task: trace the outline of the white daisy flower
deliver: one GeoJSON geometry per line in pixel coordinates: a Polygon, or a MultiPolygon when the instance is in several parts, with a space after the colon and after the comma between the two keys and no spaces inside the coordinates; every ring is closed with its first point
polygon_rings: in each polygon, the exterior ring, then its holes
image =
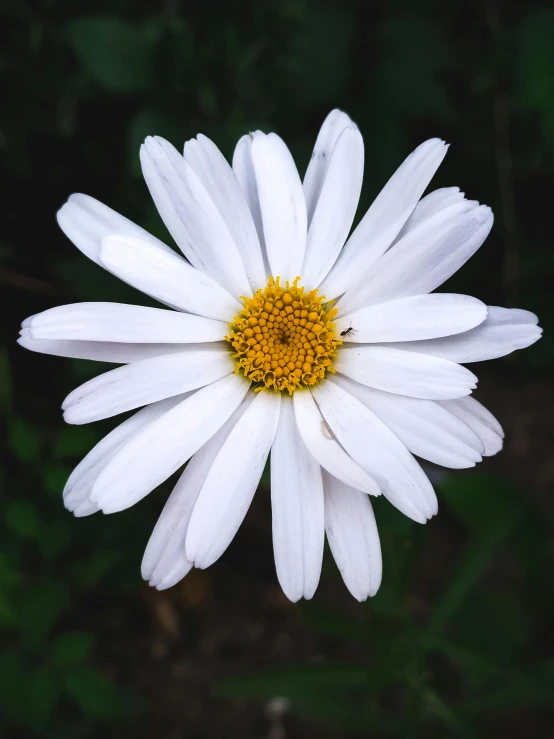
{"type": "Polygon", "coordinates": [[[532,312],[486,306],[474,297],[434,292],[482,245],[494,221],[490,208],[469,200],[455,187],[439,189],[420,199],[448,149],[438,138],[424,142],[400,166],[349,237],[362,185],[364,151],[361,133],[346,113],[336,110],[325,119],[303,183],[289,151],[279,135],[257,132],[244,136],[237,145],[231,168],[212,141],[201,135],[185,144],[183,156],[161,137],[147,138],[141,150],[142,170],[158,211],[185,258],[139,227],[89,196],[73,194],[57,215],[61,228],[82,252],[121,279],[169,307],[161,309],[111,303],[79,303],[51,309],[24,321],[19,344],[37,352],[123,364],[73,390],[62,405],[67,423],[84,424],[143,407],[103,439],[74,470],[64,490],[65,506],[77,516],[120,511],[136,503],[188,462],[153,531],[142,562],[142,576],[159,589],[171,587],[193,567],[207,568],[223,554],[243,521],[271,450],[271,490],[274,552],[279,583],[292,601],[313,596],[320,577],[325,535],[348,589],[360,601],[377,592],[382,566],[378,534],[369,496],[381,494],[406,515],[422,524],[438,511],[432,486],[413,455],[445,467],[466,468],[501,449],[503,432],[495,418],[471,396],[478,378],[461,364],[491,359],[533,344],[542,333],[532,312]]]}

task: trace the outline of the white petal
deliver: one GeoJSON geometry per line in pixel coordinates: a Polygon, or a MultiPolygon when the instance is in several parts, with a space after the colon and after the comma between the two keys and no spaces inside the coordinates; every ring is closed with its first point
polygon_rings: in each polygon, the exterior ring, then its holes
{"type": "Polygon", "coordinates": [[[281,397],[279,393],[264,391],[259,393],[236,424],[223,444],[212,465],[201,490],[191,518],[186,539],[186,556],[196,567],[204,569],[214,563],[228,547],[247,513],[260,479],[274,438],[278,420],[281,397]]]}
{"type": "MultiPolygon", "coordinates": [[[[123,364],[166,354],[184,351],[186,349],[195,349],[210,346],[213,344],[138,344],[111,342],[35,339],[27,337],[19,337],[18,342],[22,347],[35,352],[64,357],[123,364]]],[[[212,345],[220,347],[225,344],[217,342],[212,345]]]]}
{"type": "Polygon", "coordinates": [[[294,392],[293,399],[295,417],[299,432],[310,454],[316,459],[319,464],[344,483],[368,494],[379,495],[380,489],[376,482],[345,451],[332,435],[323,418],[310,392],[294,392]]]}
{"type": "Polygon", "coordinates": [[[135,343],[203,343],[223,340],[228,330],[228,324],[211,319],[162,309],[115,303],[79,303],[56,307],[45,311],[27,320],[21,333],[24,337],[33,339],[72,340],[135,343]]]}
{"type": "Polygon", "coordinates": [[[203,184],[190,166],[170,143],[159,137],[148,137],[141,148],[141,160],[144,176],[155,203],[169,231],[185,255],[194,266],[209,274],[236,297],[252,294],[238,248],[225,222],[203,184]]]}
{"type": "Polygon", "coordinates": [[[173,562],[173,566],[169,569],[163,571],[163,575],[162,577],[151,580],[149,584],[157,588],[157,590],[161,591],[172,587],[182,580],[187,575],[191,568],[190,564],[186,558],[181,556],[173,562]]]}
{"type": "Polygon", "coordinates": [[[268,135],[257,133],[253,137],[251,152],[258,190],[268,262],[273,276],[279,276],[283,284],[287,280],[292,281],[300,272],[303,263],[306,245],[307,225],[306,206],[301,182],[293,159],[287,147],[280,137],[273,133],[268,135]]]}
{"type": "Polygon", "coordinates": [[[143,559],[141,569],[142,577],[159,589],[164,589],[173,585],[185,576],[194,565],[186,558],[185,541],[191,516],[199,494],[214,461],[230,433],[253,399],[253,393],[249,393],[239,407],[217,433],[199,449],[189,462],[168,499],[149,540],[143,559]]]}
{"type": "Polygon", "coordinates": [[[99,442],[74,469],[66,483],[63,493],[65,507],[79,516],[86,515],[101,509],[96,505],[88,500],[94,483],[102,471],[120,450],[137,434],[188,396],[184,395],[155,403],[139,411],[118,426],[99,442]]]}
{"type": "Polygon", "coordinates": [[[265,246],[265,240],[258,189],[252,158],[252,147],[253,135],[249,134],[242,137],[237,144],[234,152],[232,166],[235,174],[239,182],[253,218],[262,252],[266,277],[269,276],[270,272],[265,246]]]}
{"type": "Polygon", "coordinates": [[[200,133],[197,138],[186,142],[184,150],[184,159],[193,169],[221,214],[238,248],[253,292],[265,284],[267,279],[260,245],[253,219],[243,192],[235,174],[225,158],[214,143],[200,133]]]}
{"type": "Polygon", "coordinates": [[[274,554],[278,579],[285,594],[291,601],[296,602],[302,597],[309,599],[315,594],[321,572],[324,542],[324,504],[321,468],[307,450],[301,438],[295,421],[292,398],[283,395],[280,420],[271,454],[271,492],[274,554]]]}
{"type": "Polygon", "coordinates": [[[359,601],[364,601],[370,596],[374,596],[379,588],[382,576],[382,560],[380,542],[375,518],[369,497],[363,493],[343,483],[323,470],[323,478],[325,509],[325,528],[331,551],[348,590],[359,601]]]}
{"type": "Polygon", "coordinates": [[[100,253],[100,262],[111,272],[134,287],[176,309],[227,322],[241,310],[241,304],[209,276],[193,267],[177,254],[164,252],[153,247],[150,243],[133,237],[119,236],[109,236],[103,240],[100,253]]]}
{"type": "Polygon", "coordinates": [[[486,320],[477,327],[464,333],[440,339],[399,344],[402,349],[428,354],[461,363],[466,363],[490,360],[504,356],[512,352],[530,346],[542,336],[542,329],[536,325],[538,318],[530,311],[489,306],[486,320]]]}
{"type": "Polygon", "coordinates": [[[77,518],[90,516],[100,511],[100,510],[96,504],[85,501],[72,511],[74,516],[77,518]]]}
{"type": "Polygon", "coordinates": [[[337,258],[351,229],[360,195],[363,177],[364,155],[363,139],[357,127],[352,125],[344,130],[333,149],[314,213],[308,231],[305,260],[302,269],[302,279],[309,288],[316,287],[330,270],[337,258]]]}
{"type": "Polygon", "coordinates": [[[177,470],[210,438],[216,433],[236,409],[246,394],[250,384],[238,375],[232,374],[195,392],[141,432],[114,457],[100,475],[93,487],[90,498],[106,513],[113,513],[129,507],[144,497],[177,470]]]}
{"type": "Polygon", "coordinates": [[[468,425],[448,412],[434,401],[417,399],[388,393],[366,387],[337,374],[335,382],[362,402],[394,432],[411,453],[436,464],[455,469],[469,468],[481,461],[481,455],[484,451],[484,446],[479,437],[468,425]]]}
{"type": "Polygon", "coordinates": [[[313,387],[312,392],[326,421],[344,448],[379,484],[385,497],[403,513],[417,522],[423,523],[437,513],[437,499],[432,487],[424,472],[405,446],[387,426],[361,402],[331,380],[327,380],[313,387]]]}
{"type": "Polygon", "coordinates": [[[340,301],[341,313],[350,312],[369,305],[409,296],[428,293],[437,288],[458,270],[477,250],[485,240],[492,227],[493,217],[491,210],[486,206],[479,206],[473,201],[464,201],[450,206],[412,229],[372,266],[361,278],[358,285],[349,289],[340,301]]]}
{"type": "Polygon", "coordinates": [[[57,213],[58,224],[70,240],[88,257],[99,264],[100,247],[103,238],[111,234],[117,234],[139,238],[149,243],[153,249],[170,254],[174,253],[172,249],[140,227],[99,201],[89,196],[77,193],[70,196],[68,200],[57,213]]]}
{"type": "MultiPolygon", "coordinates": [[[[303,186],[307,209],[308,225],[310,224],[318,202],[326,177],[332,154],[337,141],[345,129],[355,125],[348,115],[335,108],[326,118],[319,132],[309,164],[303,182],[303,186]]],[[[362,150],[362,162],[363,160],[363,148],[362,150]]]]}
{"type": "Polygon", "coordinates": [[[485,448],[484,456],[493,456],[501,450],[503,443],[504,433],[501,426],[494,416],[480,403],[472,397],[467,397],[454,400],[440,401],[440,405],[469,426],[480,438],[485,448]]]}
{"type": "Polygon", "coordinates": [[[340,316],[336,322],[338,331],[342,333],[350,327],[354,329],[343,339],[348,342],[363,343],[416,341],[452,335],[467,331],[482,323],[487,315],[487,309],[484,303],[475,298],[456,294],[436,294],[403,298],[365,307],[355,312],[340,316]]]}
{"type": "Polygon", "coordinates": [[[454,204],[464,200],[464,195],[457,186],[456,187],[440,188],[430,193],[419,201],[408,219],[396,238],[394,244],[398,241],[411,230],[425,220],[432,217],[446,208],[454,204]]]}
{"type": "Polygon", "coordinates": [[[347,242],[339,258],[331,271],[321,285],[321,291],[329,299],[337,297],[358,282],[372,264],[381,257],[391,244],[410,215],[443,159],[448,147],[444,142],[438,139],[430,139],[418,147],[403,163],[387,183],[347,242]]]}
{"type": "Polygon", "coordinates": [[[448,399],[461,397],[469,394],[476,387],[477,379],[475,375],[465,368],[453,362],[428,355],[414,352],[405,352],[401,349],[382,346],[365,345],[361,346],[342,347],[334,363],[335,370],[362,384],[392,393],[426,399],[448,399]]]}
{"type": "Polygon", "coordinates": [[[233,372],[235,365],[230,352],[225,349],[220,351],[186,350],[180,353],[170,354],[140,361],[120,367],[95,377],[77,388],[67,396],[62,406],[66,423],[74,424],[84,424],[110,417],[170,397],[194,390],[217,380],[233,372]]]}

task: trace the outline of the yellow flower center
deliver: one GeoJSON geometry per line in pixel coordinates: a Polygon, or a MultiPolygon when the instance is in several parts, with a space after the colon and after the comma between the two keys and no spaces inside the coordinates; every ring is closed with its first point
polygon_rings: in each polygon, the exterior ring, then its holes
{"type": "Polygon", "coordinates": [[[255,391],[265,388],[277,391],[287,390],[291,394],[299,387],[311,386],[322,380],[327,372],[333,372],[332,360],[341,341],[336,335],[332,321],[337,312],[316,289],[306,293],[303,287],[298,287],[299,277],[291,284],[287,282],[285,287],[281,287],[279,277],[270,277],[267,286],[258,290],[252,298],[242,298],[245,307],[230,323],[230,335],[224,338],[234,346],[237,363],[236,372],[241,372],[255,384],[255,391]]]}

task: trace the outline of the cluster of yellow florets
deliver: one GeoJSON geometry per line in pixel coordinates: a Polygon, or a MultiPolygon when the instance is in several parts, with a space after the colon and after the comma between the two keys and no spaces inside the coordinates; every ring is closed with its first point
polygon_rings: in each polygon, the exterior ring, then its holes
{"type": "Polygon", "coordinates": [[[280,287],[280,279],[270,277],[267,286],[258,290],[252,298],[243,298],[245,308],[232,320],[230,335],[226,337],[236,351],[237,369],[256,385],[256,391],[265,388],[292,393],[298,387],[311,386],[323,379],[327,371],[332,372],[332,358],[341,342],[334,332],[335,327],[332,322],[337,310],[324,302],[326,298],[317,294],[317,289],[305,293],[304,288],[298,286],[299,277],[291,284],[287,282],[285,287],[280,287]]]}

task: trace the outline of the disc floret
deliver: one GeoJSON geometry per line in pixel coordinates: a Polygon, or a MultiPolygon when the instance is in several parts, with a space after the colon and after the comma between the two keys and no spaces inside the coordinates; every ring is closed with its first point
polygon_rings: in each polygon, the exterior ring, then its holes
{"type": "Polygon", "coordinates": [[[335,331],[335,325],[332,321],[338,311],[316,289],[308,292],[298,285],[300,278],[296,277],[291,285],[287,280],[285,288],[281,286],[279,277],[270,277],[266,287],[258,289],[253,298],[242,298],[245,307],[230,323],[230,334],[224,338],[233,346],[237,363],[236,372],[240,372],[253,382],[257,391],[264,388],[292,393],[298,388],[313,386],[324,378],[327,372],[334,373],[332,362],[338,346],[342,344],[335,331]]]}

